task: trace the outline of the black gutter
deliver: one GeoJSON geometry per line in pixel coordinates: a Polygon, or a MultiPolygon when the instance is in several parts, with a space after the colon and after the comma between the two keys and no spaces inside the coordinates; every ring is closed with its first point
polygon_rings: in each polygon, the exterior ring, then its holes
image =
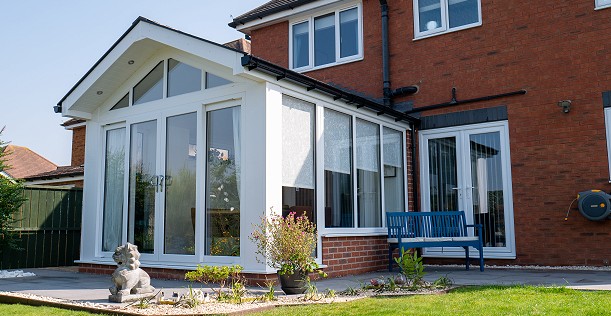
{"type": "MultiPolygon", "coordinates": [[[[267,16],[280,12],[290,10],[308,3],[316,1],[317,0],[297,0],[299,1],[294,1],[287,4],[265,10],[258,12],[252,12],[258,10],[258,7],[240,16],[236,17],[233,21],[228,24],[230,27],[235,28],[239,24],[244,25],[245,23],[259,19],[262,19],[267,16]]],[[[261,5],[263,6],[268,5],[267,4],[261,5]]]]}
{"type": "Polygon", "coordinates": [[[249,70],[257,69],[276,76],[277,81],[285,79],[302,85],[306,87],[307,91],[316,90],[332,96],[334,100],[342,100],[349,104],[354,104],[358,108],[364,107],[374,111],[379,115],[387,115],[392,117],[397,121],[405,121],[414,124],[418,124],[420,120],[404,113],[385,106],[377,102],[335,87],[304,75],[274,64],[251,55],[242,56],[241,64],[249,70]]]}
{"type": "Polygon", "coordinates": [[[453,95],[452,100],[448,102],[431,105],[419,107],[405,112],[407,114],[415,113],[432,110],[458,105],[469,103],[473,103],[478,102],[491,100],[506,97],[517,95],[523,95],[528,92],[524,89],[516,91],[505,93],[487,96],[475,98],[464,100],[456,100],[455,95],[455,88],[453,88],[453,95]]]}
{"type": "Polygon", "coordinates": [[[246,54],[245,52],[225,46],[221,44],[210,41],[200,37],[195,36],[191,34],[180,31],[158,23],[143,17],[139,16],[132,24],[119,38],[85,74],[69,91],[57,104],[57,109],[61,110],[62,104],[67,98],[93,71],[111,52],[112,50],[116,48],[119,44],[136,26],[139,22],[143,22],[163,28],[204,42],[236,52],[246,54]]]}

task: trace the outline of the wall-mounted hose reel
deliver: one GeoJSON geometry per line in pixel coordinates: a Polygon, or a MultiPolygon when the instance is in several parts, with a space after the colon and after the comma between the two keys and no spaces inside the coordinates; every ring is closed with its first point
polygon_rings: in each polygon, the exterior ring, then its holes
{"type": "Polygon", "coordinates": [[[593,221],[601,221],[606,219],[611,216],[611,195],[607,194],[607,193],[600,190],[591,190],[585,191],[579,193],[577,197],[578,201],[578,207],[581,214],[586,218],[593,221]]]}

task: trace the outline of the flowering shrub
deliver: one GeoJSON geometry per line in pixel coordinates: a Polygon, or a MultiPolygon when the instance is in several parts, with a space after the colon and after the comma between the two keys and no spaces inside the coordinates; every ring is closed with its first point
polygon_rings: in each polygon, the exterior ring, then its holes
{"type": "Polygon", "coordinates": [[[267,259],[266,262],[269,266],[278,270],[280,274],[292,274],[298,271],[310,273],[320,268],[312,255],[316,248],[317,237],[315,224],[309,221],[305,215],[296,217],[294,212],[290,212],[284,219],[282,216],[274,216],[263,218],[261,223],[254,226],[254,230],[249,238],[257,245],[257,249],[256,253],[267,259]]]}

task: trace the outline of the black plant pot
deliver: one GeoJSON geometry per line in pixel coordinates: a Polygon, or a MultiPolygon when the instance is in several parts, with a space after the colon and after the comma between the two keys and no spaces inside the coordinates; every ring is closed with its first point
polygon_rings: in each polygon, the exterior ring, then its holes
{"type": "Polygon", "coordinates": [[[302,294],[306,292],[306,283],[305,279],[308,274],[301,271],[296,271],[292,274],[286,274],[282,275],[278,273],[278,277],[281,285],[281,288],[285,294],[289,295],[296,294],[302,294]]]}

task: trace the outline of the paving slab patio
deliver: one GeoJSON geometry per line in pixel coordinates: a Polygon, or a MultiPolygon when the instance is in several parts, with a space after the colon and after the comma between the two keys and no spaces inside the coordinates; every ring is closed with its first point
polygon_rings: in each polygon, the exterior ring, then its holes
{"type": "MultiPolygon", "coordinates": [[[[445,276],[451,279],[455,285],[554,285],[586,290],[611,290],[611,270],[602,271],[598,270],[560,270],[487,268],[484,272],[474,269],[467,271],[463,267],[455,266],[425,266],[425,280],[432,282],[440,276],[445,276]]],[[[77,301],[115,305],[127,305],[108,302],[109,288],[111,283],[110,276],[79,273],[70,269],[40,268],[38,269],[24,269],[25,272],[32,272],[37,276],[29,277],[0,279],[0,291],[17,292],[77,301]]],[[[317,281],[316,285],[320,291],[330,289],[341,291],[349,287],[358,288],[373,278],[386,278],[397,273],[390,273],[386,271],[317,281]]],[[[187,292],[190,283],[186,281],[153,279],[151,284],[169,296],[174,292],[183,294],[187,292]]],[[[251,291],[264,291],[259,288],[250,288],[251,291]]]]}

